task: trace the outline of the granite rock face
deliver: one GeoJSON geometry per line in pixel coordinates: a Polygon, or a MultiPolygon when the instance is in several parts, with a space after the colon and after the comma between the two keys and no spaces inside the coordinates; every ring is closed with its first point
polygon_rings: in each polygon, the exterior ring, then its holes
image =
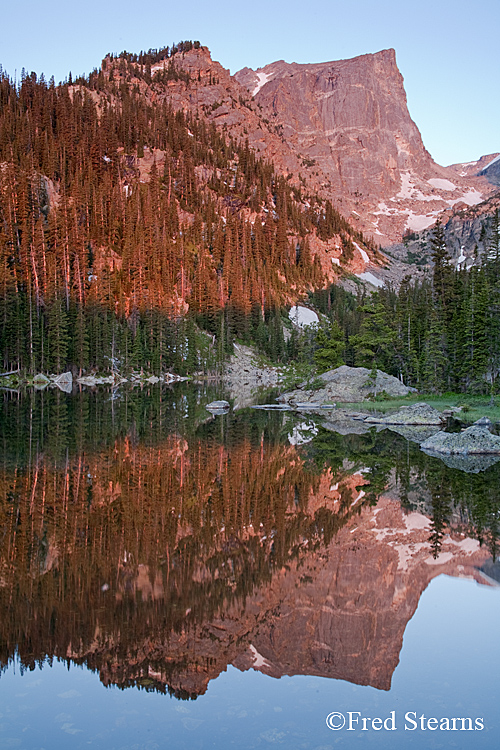
{"type": "MultiPolygon", "coordinates": [[[[258,102],[273,113],[275,120],[281,124],[285,140],[308,158],[320,160],[335,189],[352,194],[358,191],[377,198],[381,195],[390,196],[398,190],[401,171],[432,166],[431,157],[425,149],[418,129],[409,116],[402,76],[397,68],[394,50],[390,49],[374,54],[333,62],[304,65],[280,61],[267,66],[258,73],[265,82],[254,95],[258,102]]],[[[244,77],[236,73],[237,81],[249,80],[248,70],[244,77]]]]}
{"type": "Polygon", "coordinates": [[[461,201],[466,205],[475,205],[495,189],[487,180],[474,174],[463,175],[450,168],[437,165],[425,148],[419,131],[409,114],[403,78],[398,68],[394,49],[387,49],[347,60],[310,64],[275,62],[256,71],[246,68],[234,75],[239,83],[247,88],[293,152],[301,156],[303,166],[316,169],[321,188],[341,197],[344,213],[349,213],[364,232],[371,232],[383,246],[399,240],[404,230],[418,231],[432,225],[440,213],[461,201]]]}

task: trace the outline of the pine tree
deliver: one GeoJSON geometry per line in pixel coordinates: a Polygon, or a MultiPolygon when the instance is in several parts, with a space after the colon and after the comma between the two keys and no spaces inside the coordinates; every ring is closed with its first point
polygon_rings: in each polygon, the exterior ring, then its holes
{"type": "Polygon", "coordinates": [[[316,349],[314,353],[314,361],[320,373],[336,368],[344,364],[343,355],[345,344],[344,334],[337,321],[334,321],[328,325],[324,325],[320,326],[317,332],[315,342],[316,349]]]}

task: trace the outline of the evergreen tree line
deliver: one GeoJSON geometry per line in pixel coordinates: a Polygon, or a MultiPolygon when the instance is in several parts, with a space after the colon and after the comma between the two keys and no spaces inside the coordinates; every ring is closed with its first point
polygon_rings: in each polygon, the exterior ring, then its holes
{"type": "Polygon", "coordinates": [[[493,219],[486,251],[471,268],[454,267],[447,249],[442,226],[437,223],[430,240],[433,269],[430,278],[413,281],[410,276],[405,277],[397,291],[387,286],[368,296],[362,292],[356,297],[337,287],[313,293],[311,300],[324,316],[317,330],[296,338],[294,355],[307,361],[313,357],[321,372],[343,364],[381,369],[403,380],[405,384],[428,392],[467,391],[473,393],[498,393],[500,388],[500,250],[499,217],[498,210],[493,219]]]}

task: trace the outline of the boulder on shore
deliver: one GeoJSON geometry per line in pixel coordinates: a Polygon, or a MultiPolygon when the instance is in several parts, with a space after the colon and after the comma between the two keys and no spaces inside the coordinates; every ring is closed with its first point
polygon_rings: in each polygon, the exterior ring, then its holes
{"type": "Polygon", "coordinates": [[[69,371],[53,377],[53,382],[60,390],[66,393],[72,393],[73,381],[72,373],[69,371]]]}
{"type": "Polygon", "coordinates": [[[421,448],[425,451],[435,453],[468,455],[471,454],[500,454],[500,437],[491,434],[487,428],[476,425],[473,425],[460,433],[448,433],[441,431],[429,438],[421,444],[421,448]]]}
{"type": "Polygon", "coordinates": [[[33,380],[33,384],[36,386],[45,386],[49,384],[50,382],[49,378],[45,375],[41,373],[39,373],[34,376],[33,380]]]}
{"type": "Polygon", "coordinates": [[[364,421],[376,424],[395,425],[435,425],[440,426],[446,419],[433,407],[424,402],[420,402],[409,406],[403,406],[395,413],[382,418],[373,417],[369,417],[364,421]]]}
{"type": "Polygon", "coordinates": [[[383,393],[393,397],[405,396],[414,390],[406,386],[398,379],[379,370],[375,373],[367,368],[359,367],[351,367],[345,365],[324,373],[317,378],[324,383],[317,389],[308,389],[306,382],[297,389],[281,396],[279,400],[291,404],[312,402],[319,404],[336,402],[345,403],[362,401],[371,396],[383,393]]]}
{"type": "Polygon", "coordinates": [[[69,371],[64,373],[57,375],[52,378],[53,382],[58,385],[67,384],[71,384],[72,386],[73,381],[73,377],[71,372],[69,371]]]}

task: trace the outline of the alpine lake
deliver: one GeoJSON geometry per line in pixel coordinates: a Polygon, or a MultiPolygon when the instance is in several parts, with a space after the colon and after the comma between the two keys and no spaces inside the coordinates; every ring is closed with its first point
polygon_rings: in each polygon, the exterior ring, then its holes
{"type": "Polygon", "coordinates": [[[494,458],[460,461],[427,456],[409,436],[352,420],[339,423],[308,414],[250,408],[213,415],[204,407],[215,398],[224,398],[223,389],[177,383],[131,389],[62,392],[56,389],[0,394],[0,748],[47,750],[94,748],[113,750],[285,748],[315,750],[338,748],[499,748],[500,740],[499,684],[500,565],[496,563],[500,501],[500,463],[494,458]]]}

